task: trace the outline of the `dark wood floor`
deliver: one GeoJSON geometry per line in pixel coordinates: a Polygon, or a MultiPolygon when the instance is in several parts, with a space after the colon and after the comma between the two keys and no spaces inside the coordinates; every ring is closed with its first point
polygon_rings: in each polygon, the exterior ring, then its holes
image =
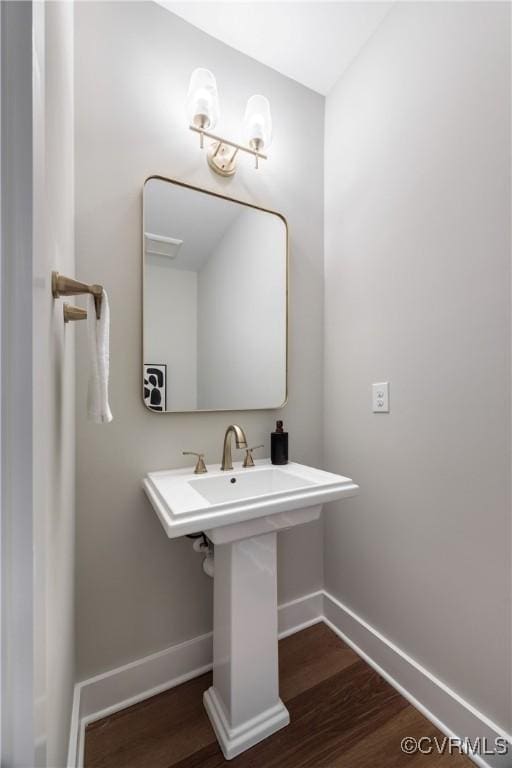
{"type": "Polygon", "coordinates": [[[202,705],[202,693],[211,683],[211,675],[205,675],[87,726],[85,742],[85,768],[213,768],[354,768],[468,768],[474,764],[460,755],[407,755],[401,752],[400,743],[405,736],[426,736],[443,738],[441,733],[322,623],[280,641],[279,645],[281,697],[290,711],[291,724],[230,762],[224,760],[202,705]]]}

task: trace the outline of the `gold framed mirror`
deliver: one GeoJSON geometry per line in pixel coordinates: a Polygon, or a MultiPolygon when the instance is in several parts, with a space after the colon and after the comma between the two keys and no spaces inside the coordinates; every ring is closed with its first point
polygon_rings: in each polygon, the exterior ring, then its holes
{"type": "Polygon", "coordinates": [[[285,218],[279,213],[161,176],[152,176],[145,181],[143,189],[143,401],[149,409],[158,413],[275,409],[284,406],[287,397],[288,323],[288,226],[285,218]]]}

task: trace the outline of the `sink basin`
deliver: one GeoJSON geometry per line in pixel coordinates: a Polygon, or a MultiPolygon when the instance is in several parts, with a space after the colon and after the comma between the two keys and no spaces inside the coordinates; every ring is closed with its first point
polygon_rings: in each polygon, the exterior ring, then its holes
{"type": "Polygon", "coordinates": [[[236,465],[233,471],[220,471],[220,465],[208,466],[208,474],[196,475],[189,468],[149,473],[143,481],[143,487],[168,536],[172,538],[204,531],[214,546],[214,581],[213,684],[204,694],[204,704],[224,755],[229,760],[289,723],[290,716],[279,696],[278,674],[277,579],[277,532],[319,518],[323,503],[355,495],[359,489],[351,479],[292,462],[282,466],[275,466],[268,459],[257,461],[251,469],[236,465]]]}
{"type": "Polygon", "coordinates": [[[279,494],[314,485],[314,481],[305,478],[288,471],[277,468],[258,467],[253,471],[247,472],[229,473],[229,476],[218,476],[200,479],[190,482],[191,486],[208,502],[212,505],[236,502],[245,499],[253,499],[257,497],[279,494]]]}
{"type": "MultiPolygon", "coordinates": [[[[207,475],[195,475],[189,468],[149,473],[143,481],[144,489],[168,536],[172,538],[202,531],[206,531],[214,543],[225,541],[230,533],[236,538],[292,526],[294,518],[289,515],[272,518],[277,515],[294,511],[298,524],[309,521],[298,511],[313,507],[317,518],[320,513],[319,505],[337,499],[354,495],[359,488],[348,478],[292,462],[280,467],[271,464],[269,459],[257,460],[254,467],[244,469],[241,464],[235,465],[234,471],[221,471],[219,465],[211,466],[207,475]],[[249,521],[253,522],[244,530],[243,526],[227,531],[217,531],[222,527],[249,521]]],[[[308,514],[308,520],[315,519],[308,514]]]]}

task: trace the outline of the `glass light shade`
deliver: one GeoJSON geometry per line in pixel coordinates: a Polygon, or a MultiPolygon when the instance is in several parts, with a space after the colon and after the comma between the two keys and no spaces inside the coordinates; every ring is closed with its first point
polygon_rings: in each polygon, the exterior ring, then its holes
{"type": "Polygon", "coordinates": [[[251,148],[258,151],[269,147],[272,137],[272,123],[269,100],[264,96],[260,95],[253,95],[248,100],[245,112],[244,120],[246,140],[251,148]]]}
{"type": "Polygon", "coordinates": [[[202,68],[198,68],[193,71],[191,76],[187,98],[187,111],[190,124],[205,130],[211,130],[215,125],[218,119],[219,113],[219,108],[217,88],[215,77],[209,70],[202,68]]]}

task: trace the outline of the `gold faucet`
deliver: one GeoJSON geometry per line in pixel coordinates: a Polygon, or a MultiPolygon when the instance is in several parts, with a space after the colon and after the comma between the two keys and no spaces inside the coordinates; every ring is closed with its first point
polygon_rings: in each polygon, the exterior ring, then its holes
{"type": "Polygon", "coordinates": [[[227,429],[224,437],[223,454],[221,466],[221,470],[226,471],[233,470],[231,444],[231,434],[235,434],[235,443],[237,448],[247,448],[247,438],[242,428],[237,425],[230,425],[227,429]]]}

